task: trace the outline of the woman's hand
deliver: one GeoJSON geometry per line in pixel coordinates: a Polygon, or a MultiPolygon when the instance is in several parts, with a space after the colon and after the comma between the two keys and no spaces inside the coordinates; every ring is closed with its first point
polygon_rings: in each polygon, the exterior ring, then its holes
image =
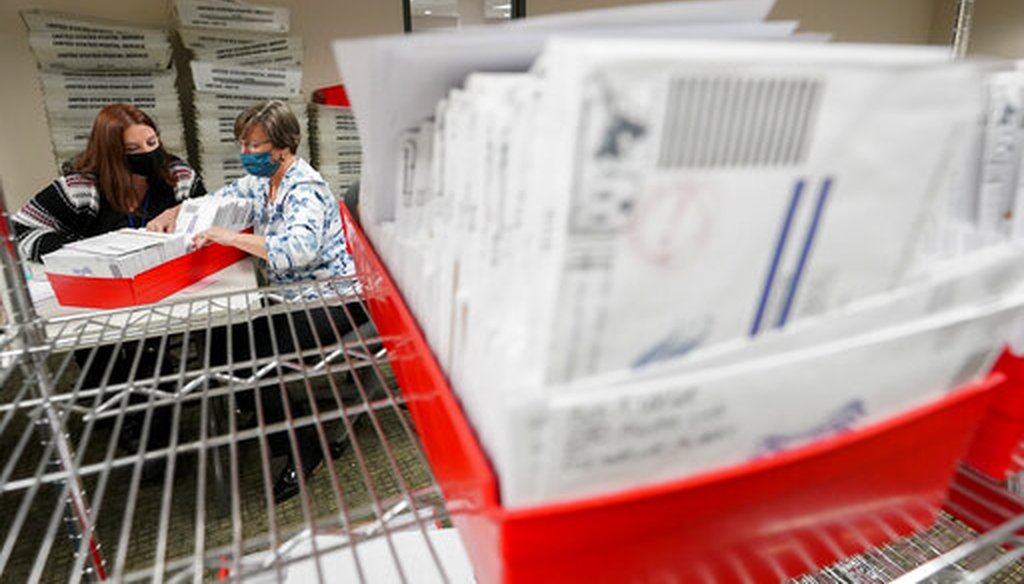
{"type": "Polygon", "coordinates": [[[149,221],[146,226],[147,231],[155,231],[165,233],[173,232],[176,223],[176,219],[180,210],[180,204],[166,210],[149,221]]]}
{"type": "Polygon", "coordinates": [[[234,247],[238,233],[219,227],[215,226],[207,229],[197,234],[193,239],[193,243],[196,248],[202,247],[210,243],[217,243],[234,247]]]}

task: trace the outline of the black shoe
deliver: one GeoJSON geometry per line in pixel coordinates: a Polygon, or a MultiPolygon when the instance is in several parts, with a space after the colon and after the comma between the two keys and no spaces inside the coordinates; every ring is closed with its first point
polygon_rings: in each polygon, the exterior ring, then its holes
{"type": "Polygon", "coordinates": [[[245,411],[240,409],[236,409],[236,427],[238,431],[242,431],[256,427],[258,424],[257,416],[255,411],[245,411]]]}
{"type": "Polygon", "coordinates": [[[124,416],[120,432],[117,438],[117,445],[118,449],[122,454],[129,455],[133,455],[137,454],[141,443],[141,434],[143,423],[142,415],[138,413],[131,413],[124,416]]]}
{"type": "MultiPolygon", "coordinates": [[[[137,456],[142,445],[141,435],[144,422],[144,413],[138,412],[125,415],[117,442],[118,451],[123,456],[133,457],[137,456]]],[[[165,448],[169,445],[170,431],[169,425],[170,413],[157,411],[153,415],[146,451],[153,451],[165,448]]],[[[167,460],[164,456],[154,460],[148,460],[142,463],[141,486],[153,486],[163,483],[167,466],[167,460]]]]}
{"type": "Polygon", "coordinates": [[[343,437],[331,443],[330,442],[329,447],[332,459],[338,459],[346,452],[351,442],[345,437],[343,437]]]}
{"type": "MultiPolygon", "coordinates": [[[[274,503],[279,504],[292,498],[300,492],[298,470],[293,459],[289,455],[289,460],[279,474],[273,486],[274,503]]],[[[323,453],[317,444],[316,447],[302,448],[302,455],[304,471],[302,479],[308,482],[310,478],[323,462],[323,453]]]]}

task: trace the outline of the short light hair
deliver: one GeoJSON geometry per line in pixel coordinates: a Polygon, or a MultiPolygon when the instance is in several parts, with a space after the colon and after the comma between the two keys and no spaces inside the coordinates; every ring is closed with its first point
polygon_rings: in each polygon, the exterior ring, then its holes
{"type": "Polygon", "coordinates": [[[288,148],[294,155],[297,151],[301,137],[301,129],[298,119],[287,104],[279,100],[269,100],[252,106],[243,111],[235,120],[234,132],[236,139],[240,140],[244,138],[256,124],[261,126],[275,148],[288,148]]]}

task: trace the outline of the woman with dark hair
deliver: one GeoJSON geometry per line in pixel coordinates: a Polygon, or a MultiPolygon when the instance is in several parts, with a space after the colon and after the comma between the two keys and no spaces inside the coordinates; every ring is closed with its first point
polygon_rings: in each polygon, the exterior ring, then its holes
{"type": "MultiPolygon", "coordinates": [[[[188,198],[204,195],[206,191],[198,174],[187,163],[167,152],[162,145],[158,128],[150,116],[132,105],[115,103],[100,110],[95,118],[86,150],[64,169],[64,173],[32,198],[12,219],[19,251],[23,258],[38,262],[42,256],[76,240],[95,236],[124,227],[144,227],[150,219],[188,198]]],[[[82,372],[81,387],[89,388],[128,382],[136,352],[142,352],[134,369],[136,380],[151,378],[159,368],[162,374],[173,371],[173,359],[161,357],[159,343],[152,341],[130,341],[75,351],[75,358],[82,372]]],[[[117,442],[122,451],[134,454],[139,449],[143,416],[139,412],[125,416],[117,442]]],[[[165,444],[170,431],[168,411],[155,411],[147,445],[153,447],[165,444]]]]}
{"type": "Polygon", "coordinates": [[[206,191],[197,173],[183,161],[167,152],[161,143],[158,129],[150,116],[132,105],[116,103],[105,107],[96,115],[86,150],[65,169],[65,173],[33,197],[12,219],[21,256],[34,261],[72,241],[97,235],[124,227],[143,227],[152,218],[188,198],[204,195],[206,191]]]}

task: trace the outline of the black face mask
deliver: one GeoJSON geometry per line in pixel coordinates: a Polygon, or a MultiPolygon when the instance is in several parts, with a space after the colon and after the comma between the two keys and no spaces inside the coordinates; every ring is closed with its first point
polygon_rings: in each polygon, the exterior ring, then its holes
{"type": "Polygon", "coordinates": [[[159,177],[163,168],[164,158],[161,149],[158,148],[149,152],[137,154],[127,154],[127,160],[129,168],[133,174],[144,176],[148,179],[154,179],[159,177]]]}

